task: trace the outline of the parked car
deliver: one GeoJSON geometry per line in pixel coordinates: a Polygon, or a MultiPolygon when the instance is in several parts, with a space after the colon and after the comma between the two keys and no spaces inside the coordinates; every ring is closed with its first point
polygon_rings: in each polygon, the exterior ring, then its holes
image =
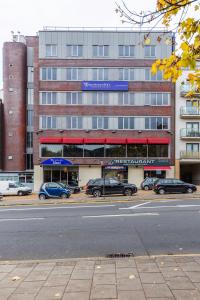
{"type": "Polygon", "coordinates": [[[13,181],[0,181],[0,192],[4,195],[17,195],[19,196],[28,195],[32,193],[32,189],[31,188],[26,186],[21,183],[13,181]]]}
{"type": "Polygon", "coordinates": [[[141,189],[146,190],[152,190],[153,187],[155,182],[158,178],[154,177],[147,177],[142,181],[141,185],[141,189]]]}
{"type": "Polygon", "coordinates": [[[92,195],[95,197],[100,197],[101,195],[114,194],[122,194],[126,196],[130,196],[135,193],[137,192],[137,188],[134,184],[124,183],[118,181],[112,178],[98,178],[100,179],[95,179],[88,182],[86,190],[86,194],[92,195]]]}
{"type": "Polygon", "coordinates": [[[153,189],[155,193],[163,194],[168,193],[192,193],[196,191],[197,189],[195,185],[188,183],[186,183],[180,180],[171,178],[168,178],[164,179],[158,179],[154,184],[154,185],[153,189]]]}
{"type": "Polygon", "coordinates": [[[68,185],[62,182],[58,182],[59,184],[65,188],[66,188],[70,189],[71,193],[79,193],[81,191],[80,187],[68,184],[68,185]]]}
{"type": "Polygon", "coordinates": [[[43,183],[41,187],[40,186],[39,197],[40,200],[44,200],[48,198],[63,198],[61,199],[69,198],[71,194],[71,192],[69,188],[61,186],[60,184],[53,182],[46,182],[48,183],[43,183]]]}

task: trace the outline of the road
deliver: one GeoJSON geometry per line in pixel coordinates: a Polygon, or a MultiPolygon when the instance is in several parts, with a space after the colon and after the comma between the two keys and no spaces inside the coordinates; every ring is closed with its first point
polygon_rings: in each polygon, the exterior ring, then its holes
{"type": "Polygon", "coordinates": [[[142,255],[200,253],[200,236],[199,232],[200,224],[200,199],[193,200],[169,200],[158,202],[144,202],[138,201],[123,203],[103,204],[71,205],[28,207],[0,208],[0,260],[65,258],[96,256],[105,256],[112,253],[125,253],[132,252],[136,255],[142,255]]]}

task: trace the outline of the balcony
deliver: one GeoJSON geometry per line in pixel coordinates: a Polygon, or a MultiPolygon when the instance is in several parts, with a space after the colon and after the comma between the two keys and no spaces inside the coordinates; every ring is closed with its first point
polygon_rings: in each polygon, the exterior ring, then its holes
{"type": "Polygon", "coordinates": [[[183,159],[200,159],[200,152],[193,152],[181,151],[180,154],[180,158],[183,159]]]}
{"type": "Polygon", "coordinates": [[[200,92],[198,91],[197,90],[194,86],[190,86],[192,85],[188,83],[182,83],[180,87],[180,95],[183,97],[185,97],[187,93],[192,92],[193,92],[195,96],[200,97],[200,92]]]}
{"type": "Polygon", "coordinates": [[[180,110],[180,114],[181,118],[191,118],[193,119],[200,118],[200,107],[194,106],[192,107],[181,107],[180,110]]]}
{"type": "Polygon", "coordinates": [[[182,130],[181,128],[180,135],[181,139],[195,139],[199,140],[200,138],[200,131],[198,130],[194,130],[183,128],[182,130]]]}

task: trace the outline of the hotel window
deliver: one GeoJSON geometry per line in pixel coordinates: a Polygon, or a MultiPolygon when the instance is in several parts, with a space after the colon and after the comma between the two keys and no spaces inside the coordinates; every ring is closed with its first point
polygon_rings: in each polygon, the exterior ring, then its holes
{"type": "Polygon", "coordinates": [[[83,118],[78,116],[67,116],[66,119],[66,124],[67,129],[82,129],[83,127],[83,118]]]}
{"type": "Polygon", "coordinates": [[[155,57],[156,55],[156,46],[149,45],[145,45],[144,48],[144,56],[147,57],[155,57]]]}
{"type": "Polygon", "coordinates": [[[42,92],[41,95],[41,102],[39,102],[43,105],[50,105],[54,104],[53,105],[57,104],[57,93],[55,92],[42,92]]]}
{"type": "Polygon", "coordinates": [[[63,156],[66,157],[83,157],[83,145],[70,144],[68,145],[64,145],[63,150],[63,156]]]}
{"type": "Polygon", "coordinates": [[[92,129],[108,129],[108,117],[92,117],[92,129]]]}
{"type": "Polygon", "coordinates": [[[134,129],[134,117],[118,117],[118,129],[134,129]]]}
{"type": "Polygon", "coordinates": [[[153,145],[148,145],[148,157],[168,157],[168,145],[158,144],[155,145],[151,144],[153,145]]]}
{"type": "Polygon", "coordinates": [[[145,71],[145,80],[150,81],[161,81],[163,80],[162,76],[162,72],[160,71],[159,70],[156,74],[152,74],[151,70],[150,68],[146,68],[145,71]]]}
{"type": "Polygon", "coordinates": [[[84,157],[102,157],[106,156],[104,154],[104,144],[85,144],[84,147],[84,157]]]}
{"type": "Polygon", "coordinates": [[[168,93],[145,93],[145,105],[160,106],[170,105],[169,104],[170,94],[168,93]]]}
{"type": "Polygon", "coordinates": [[[134,95],[135,97],[134,93],[129,92],[131,93],[125,92],[124,93],[122,92],[120,93],[118,93],[118,105],[134,105],[134,95]]]}
{"type": "Polygon", "coordinates": [[[47,145],[41,145],[41,157],[61,157],[62,155],[62,145],[49,144],[47,145]]]}
{"type": "Polygon", "coordinates": [[[56,117],[54,116],[41,116],[41,128],[44,129],[56,129],[56,117]]]}
{"type": "Polygon", "coordinates": [[[33,126],[33,110],[27,110],[27,126],[33,126]]]}
{"type": "Polygon", "coordinates": [[[104,68],[94,68],[92,69],[93,73],[92,79],[95,80],[108,80],[108,69],[104,68]]]}
{"type": "Polygon", "coordinates": [[[132,68],[120,68],[119,71],[119,80],[134,80],[134,69],[132,68]]]}
{"type": "Polygon", "coordinates": [[[33,146],[33,132],[27,132],[26,139],[26,144],[27,148],[32,148],[33,146]]]}
{"type": "Polygon", "coordinates": [[[82,103],[82,93],[80,92],[66,92],[66,96],[65,101],[66,99],[65,103],[69,105],[81,105],[82,103]]]}
{"type": "Polygon", "coordinates": [[[42,68],[42,70],[41,74],[42,80],[57,80],[57,68],[53,68],[49,67],[50,68],[42,68]]]}
{"type": "Polygon", "coordinates": [[[57,55],[57,45],[55,44],[46,44],[46,57],[56,57],[57,55]]]}
{"type": "Polygon", "coordinates": [[[92,105],[109,105],[109,94],[106,92],[96,92],[92,93],[92,105]]]}
{"type": "Polygon", "coordinates": [[[109,46],[107,45],[94,45],[92,46],[93,52],[93,57],[107,57],[109,54],[109,46]]]}
{"type": "Polygon", "coordinates": [[[126,157],[126,145],[106,145],[106,157],[126,157]]]}
{"type": "Polygon", "coordinates": [[[82,69],[78,68],[67,68],[66,71],[66,80],[80,80],[78,81],[82,80],[82,69]]]}
{"type": "Polygon", "coordinates": [[[153,129],[161,130],[165,130],[169,129],[169,121],[167,117],[145,117],[145,129],[148,130],[155,130],[153,129]]]}
{"type": "Polygon", "coordinates": [[[119,56],[122,57],[132,57],[136,54],[134,53],[135,51],[135,46],[133,45],[119,45],[119,49],[118,47],[119,52],[119,56]]]}
{"type": "Polygon", "coordinates": [[[67,45],[66,48],[66,56],[69,57],[82,57],[83,55],[83,45],[67,45]]]}
{"type": "Polygon", "coordinates": [[[147,157],[147,145],[139,144],[128,144],[127,147],[127,157],[147,157]]]}

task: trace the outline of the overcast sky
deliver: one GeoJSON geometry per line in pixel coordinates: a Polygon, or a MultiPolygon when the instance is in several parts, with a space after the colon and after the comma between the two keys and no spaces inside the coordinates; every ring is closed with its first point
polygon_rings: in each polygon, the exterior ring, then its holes
{"type": "MultiPolygon", "coordinates": [[[[77,26],[85,27],[90,26],[99,27],[122,26],[127,27],[127,24],[122,25],[118,14],[115,13],[116,5],[114,0],[59,0],[55,1],[49,0],[0,0],[0,45],[1,49],[4,41],[11,41],[11,31],[17,32],[18,31],[25,35],[34,35],[45,26],[68,26],[72,27],[77,26]]],[[[125,0],[125,1],[131,9],[139,11],[144,10],[152,10],[156,4],[156,0],[142,0],[138,1],[132,0],[125,0]]],[[[0,88],[2,85],[2,55],[1,53],[0,62],[0,88]]],[[[120,0],[116,2],[120,3],[120,0]]]]}

